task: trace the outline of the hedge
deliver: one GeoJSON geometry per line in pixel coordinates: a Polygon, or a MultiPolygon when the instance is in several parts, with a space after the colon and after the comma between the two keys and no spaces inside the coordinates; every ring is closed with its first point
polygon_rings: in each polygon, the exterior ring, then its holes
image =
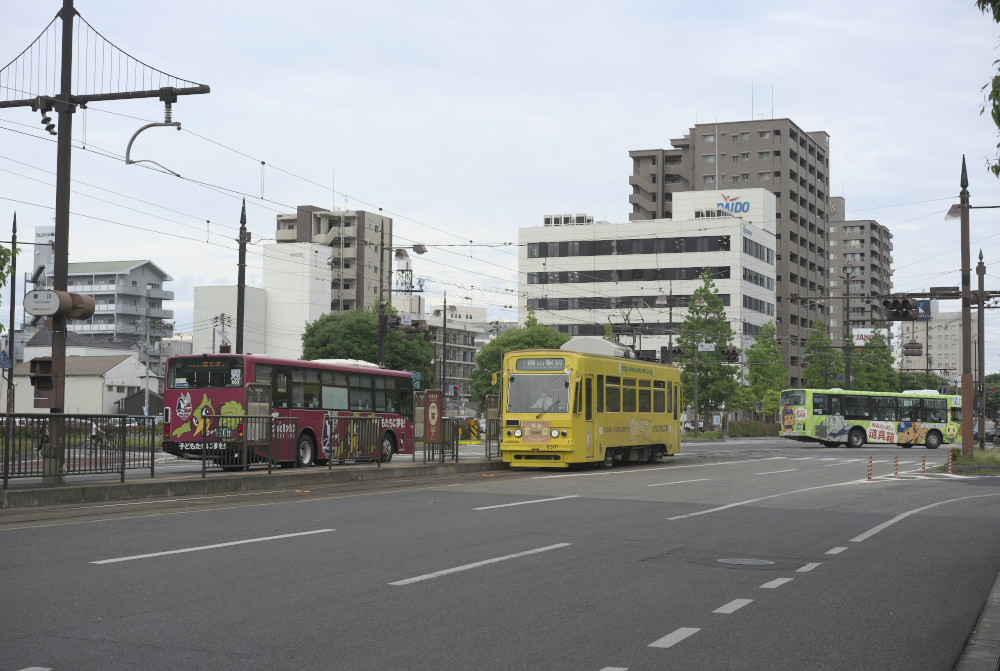
{"type": "Polygon", "coordinates": [[[731,421],[728,426],[728,433],[730,437],[778,437],[781,424],[773,423],[769,424],[752,421],[731,421]]]}

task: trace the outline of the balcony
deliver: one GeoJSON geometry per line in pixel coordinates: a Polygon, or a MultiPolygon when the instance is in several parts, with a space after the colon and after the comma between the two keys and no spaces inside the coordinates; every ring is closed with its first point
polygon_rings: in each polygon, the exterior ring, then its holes
{"type": "Polygon", "coordinates": [[[295,242],[297,239],[297,231],[294,229],[282,229],[276,231],[275,238],[277,242],[295,242]]]}
{"type": "Polygon", "coordinates": [[[159,319],[166,320],[173,319],[174,314],[172,310],[159,309],[153,308],[148,308],[146,311],[146,316],[151,319],[159,319]]]}

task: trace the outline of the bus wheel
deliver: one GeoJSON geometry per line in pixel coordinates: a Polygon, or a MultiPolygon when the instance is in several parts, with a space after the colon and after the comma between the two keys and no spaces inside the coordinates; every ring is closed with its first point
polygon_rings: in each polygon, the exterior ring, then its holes
{"type": "Polygon", "coordinates": [[[605,452],[603,463],[604,468],[613,468],[614,456],[613,450],[609,448],[605,452]]]}
{"type": "Polygon", "coordinates": [[[381,460],[383,463],[387,463],[391,461],[394,452],[395,446],[393,438],[390,433],[385,433],[382,438],[381,447],[381,460]]]}
{"type": "Polygon", "coordinates": [[[849,433],[848,440],[848,446],[852,448],[861,448],[865,443],[865,433],[861,429],[855,428],[849,433]]]}
{"type": "Polygon", "coordinates": [[[900,445],[905,449],[907,449],[912,448],[913,444],[911,443],[904,443],[900,445]]]}
{"type": "Polygon", "coordinates": [[[937,449],[941,445],[942,441],[941,434],[936,431],[932,431],[927,434],[925,444],[927,449],[937,449]]]}
{"type": "Polygon", "coordinates": [[[314,465],[315,459],[315,448],[311,439],[307,434],[302,434],[298,440],[296,450],[296,461],[298,466],[305,467],[310,467],[314,465]]]}

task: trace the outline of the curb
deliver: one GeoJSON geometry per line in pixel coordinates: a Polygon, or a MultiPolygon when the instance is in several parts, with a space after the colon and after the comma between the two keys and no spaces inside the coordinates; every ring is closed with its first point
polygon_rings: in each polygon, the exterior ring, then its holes
{"type": "Polygon", "coordinates": [[[1000,575],[998,575],[975,626],[968,640],[954,671],[997,671],[1000,667],[1000,575]]]}
{"type": "Polygon", "coordinates": [[[251,471],[245,474],[177,479],[153,479],[138,481],[0,490],[0,508],[25,508],[54,505],[113,502],[142,499],[256,491],[280,488],[327,484],[387,480],[411,477],[423,477],[500,470],[507,467],[503,461],[473,461],[467,462],[435,463],[373,467],[368,465],[358,467],[318,468],[268,474],[264,471],[251,471]]]}

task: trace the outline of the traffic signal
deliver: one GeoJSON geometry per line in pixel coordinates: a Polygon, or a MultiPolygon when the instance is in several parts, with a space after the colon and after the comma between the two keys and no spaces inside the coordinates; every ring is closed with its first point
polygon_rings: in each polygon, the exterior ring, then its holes
{"type": "Polygon", "coordinates": [[[459,386],[457,385],[453,385],[453,396],[456,397],[459,395],[459,386]]]}
{"type": "Polygon", "coordinates": [[[679,346],[674,346],[671,351],[674,357],[681,356],[685,353],[683,347],[679,346]]]}
{"type": "Polygon", "coordinates": [[[918,308],[917,301],[905,296],[891,296],[882,300],[882,305],[885,312],[884,320],[889,321],[914,321],[917,317],[918,308]]]}
{"type": "Polygon", "coordinates": [[[54,389],[53,358],[49,357],[36,357],[29,362],[29,374],[30,382],[34,389],[34,407],[39,408],[52,407],[54,389]]]}
{"type": "Polygon", "coordinates": [[[923,351],[922,344],[918,342],[913,341],[904,343],[902,350],[903,356],[923,356],[923,351]]]}
{"type": "Polygon", "coordinates": [[[738,363],[740,360],[740,350],[734,346],[730,346],[725,349],[726,361],[732,363],[738,363]]]}

